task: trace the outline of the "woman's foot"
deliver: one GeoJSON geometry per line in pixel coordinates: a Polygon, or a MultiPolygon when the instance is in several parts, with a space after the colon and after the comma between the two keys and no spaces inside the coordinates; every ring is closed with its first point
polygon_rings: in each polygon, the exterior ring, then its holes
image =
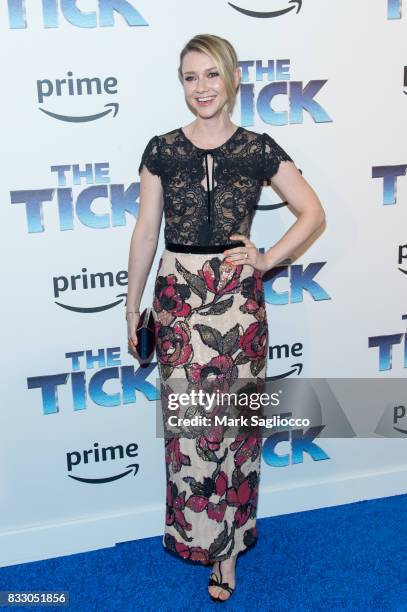
{"type": "Polygon", "coordinates": [[[215,562],[212,569],[210,584],[208,590],[211,597],[219,600],[224,601],[230,598],[236,585],[235,576],[236,555],[221,562],[215,562]],[[221,586],[221,584],[230,588],[230,590],[221,586]]]}

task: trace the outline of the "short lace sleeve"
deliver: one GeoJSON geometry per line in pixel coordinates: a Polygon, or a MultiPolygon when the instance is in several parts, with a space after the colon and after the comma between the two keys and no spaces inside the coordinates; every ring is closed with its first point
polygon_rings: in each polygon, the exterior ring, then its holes
{"type": "Polygon", "coordinates": [[[153,174],[160,176],[160,164],[159,145],[159,141],[157,136],[153,136],[149,141],[146,146],[142,155],[141,161],[138,170],[140,174],[144,165],[146,165],[147,169],[153,174]]]}
{"type": "Polygon", "coordinates": [[[283,148],[270,136],[266,133],[262,133],[263,143],[263,171],[262,176],[263,180],[269,180],[277,173],[281,161],[294,161],[283,148]]]}

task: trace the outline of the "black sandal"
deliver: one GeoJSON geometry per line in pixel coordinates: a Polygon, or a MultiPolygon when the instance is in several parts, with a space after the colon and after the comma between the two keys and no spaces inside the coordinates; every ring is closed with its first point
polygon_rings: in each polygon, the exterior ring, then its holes
{"type": "Polygon", "coordinates": [[[212,572],[209,579],[208,586],[213,586],[221,588],[229,593],[229,597],[226,599],[222,599],[218,597],[214,597],[210,592],[209,594],[210,598],[215,602],[223,602],[228,601],[231,597],[235,589],[230,586],[227,582],[222,582],[222,574],[219,562],[219,568],[220,580],[214,571],[212,572]]]}

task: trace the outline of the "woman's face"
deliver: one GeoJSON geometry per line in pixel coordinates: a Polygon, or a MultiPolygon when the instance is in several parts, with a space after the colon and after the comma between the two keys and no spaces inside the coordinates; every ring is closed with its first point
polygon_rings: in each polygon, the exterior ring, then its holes
{"type": "Polygon", "coordinates": [[[204,118],[208,118],[220,113],[225,106],[227,99],[225,84],[214,61],[211,57],[204,53],[196,51],[190,51],[184,56],[182,67],[183,84],[186,101],[196,114],[204,118]]]}

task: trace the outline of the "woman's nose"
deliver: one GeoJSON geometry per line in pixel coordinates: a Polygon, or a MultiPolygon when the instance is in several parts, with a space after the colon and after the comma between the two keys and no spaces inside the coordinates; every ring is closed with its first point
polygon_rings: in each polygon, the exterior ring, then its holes
{"type": "Polygon", "coordinates": [[[199,92],[208,90],[208,85],[207,80],[204,76],[203,78],[198,79],[196,84],[196,88],[199,92]]]}

